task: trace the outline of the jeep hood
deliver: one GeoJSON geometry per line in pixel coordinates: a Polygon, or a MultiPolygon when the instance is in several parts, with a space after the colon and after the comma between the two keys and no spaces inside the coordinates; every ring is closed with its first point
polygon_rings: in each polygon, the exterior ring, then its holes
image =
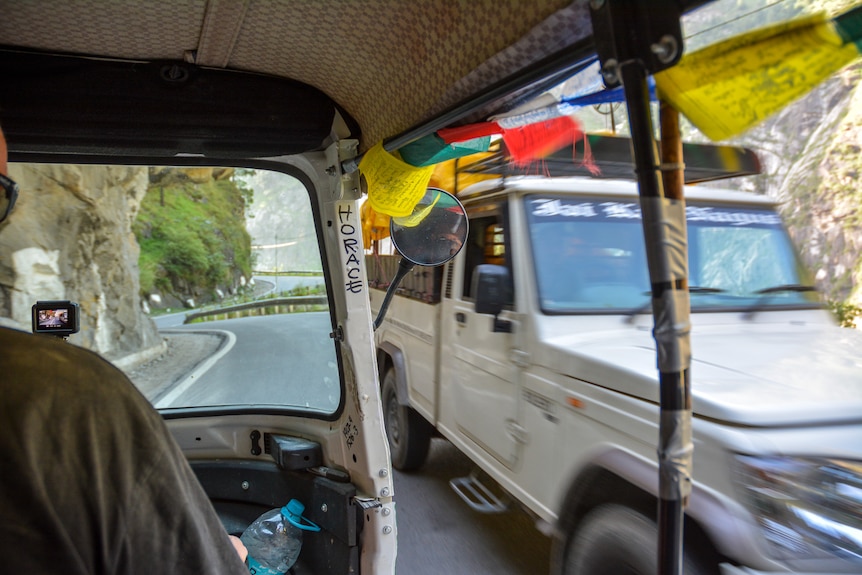
{"type": "MultiPolygon", "coordinates": [[[[691,367],[693,412],[697,416],[739,425],[768,426],[854,422],[862,421],[862,332],[828,325],[787,321],[776,323],[693,325],[691,367]]],[[[555,371],[658,404],[658,378],[655,345],[650,329],[646,329],[642,327],[627,326],[584,336],[561,335],[545,339],[546,366],[555,371]]]]}

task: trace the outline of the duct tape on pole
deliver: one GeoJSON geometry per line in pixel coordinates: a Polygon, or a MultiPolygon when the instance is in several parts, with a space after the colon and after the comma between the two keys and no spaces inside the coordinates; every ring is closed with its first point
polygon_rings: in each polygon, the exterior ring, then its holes
{"type": "Polygon", "coordinates": [[[636,172],[638,179],[642,218],[653,295],[654,335],[656,342],[660,390],[659,469],[658,542],[658,571],[663,575],[679,575],[682,571],[684,502],[690,489],[691,446],[690,415],[687,381],[690,358],[689,335],[689,312],[687,274],[687,239],[685,223],[685,207],[681,194],[667,198],[658,172],[659,164],[653,132],[645,70],[630,62],[620,67],[629,115],[636,172]]]}

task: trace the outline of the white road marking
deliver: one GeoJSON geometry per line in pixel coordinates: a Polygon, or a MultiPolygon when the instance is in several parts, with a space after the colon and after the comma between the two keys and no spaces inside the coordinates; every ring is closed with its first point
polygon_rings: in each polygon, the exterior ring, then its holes
{"type": "Polygon", "coordinates": [[[214,365],[226,354],[230,351],[235,344],[236,338],[235,333],[225,330],[200,330],[192,333],[209,333],[218,332],[226,335],[227,341],[218,351],[201,364],[184,380],[179,383],[165,395],[159,399],[155,406],[158,409],[170,407],[172,403],[195,383],[214,365]]]}

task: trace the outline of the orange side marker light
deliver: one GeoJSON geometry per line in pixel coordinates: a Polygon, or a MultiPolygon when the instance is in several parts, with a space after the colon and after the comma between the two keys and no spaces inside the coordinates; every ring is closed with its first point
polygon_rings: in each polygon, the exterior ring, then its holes
{"type": "Polygon", "coordinates": [[[585,403],[581,400],[577,398],[573,397],[569,397],[565,400],[569,405],[575,408],[583,408],[585,403]]]}

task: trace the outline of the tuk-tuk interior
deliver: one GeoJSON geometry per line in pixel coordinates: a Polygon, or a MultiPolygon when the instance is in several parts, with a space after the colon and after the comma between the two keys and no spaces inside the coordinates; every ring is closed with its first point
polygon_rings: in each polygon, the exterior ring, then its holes
{"type": "MultiPolygon", "coordinates": [[[[0,9],[0,117],[13,162],[196,166],[230,165],[292,172],[309,190],[326,283],[341,397],[334,413],[318,414],[253,405],[165,410],[164,415],[230,533],[239,533],[261,512],[299,495],[326,536],[310,538],[295,573],[381,573],[394,571],[394,514],[391,472],[382,427],[367,294],[343,289],[353,278],[338,217],[346,205],[355,206],[367,191],[356,166],[376,143],[393,152],[445,128],[477,123],[511,110],[599,60],[610,86],[623,81],[629,103],[636,161],[644,195],[660,197],[645,75],[675,64],[682,51],[668,56],[666,38],[679,34],[679,17],[705,0],[667,0],[659,10],[647,1],[631,12],[618,1],[451,2],[444,0],[348,2],[231,2],[215,0],[79,2],[1,1],[0,9]],[[609,70],[609,60],[639,60],[639,66],[609,70]]],[[[678,571],[686,464],[675,461],[664,469],[671,483],[660,519],[667,572],[678,571]]],[[[678,362],[660,371],[683,391],[686,366],[678,362]]],[[[681,390],[667,408],[679,412],[687,399],[681,390]]],[[[669,449],[685,448],[669,435],[669,449]]]]}

